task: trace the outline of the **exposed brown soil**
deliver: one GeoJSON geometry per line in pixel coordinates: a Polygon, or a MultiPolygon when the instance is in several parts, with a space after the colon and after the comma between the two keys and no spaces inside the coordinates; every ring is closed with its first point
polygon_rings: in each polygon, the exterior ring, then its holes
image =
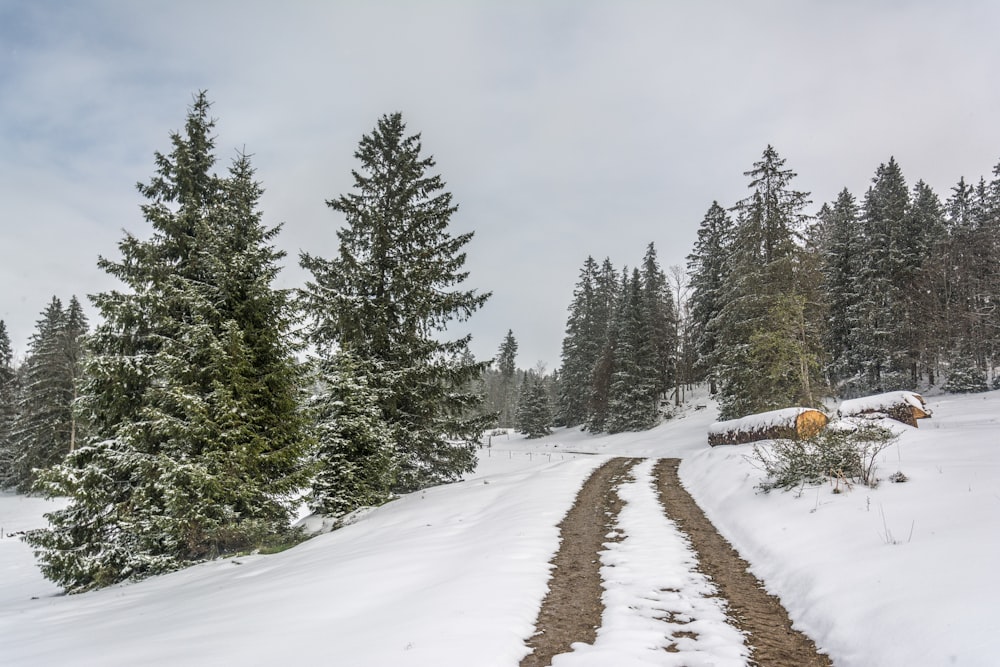
{"type": "Polygon", "coordinates": [[[814,641],[791,627],[791,621],[779,600],[765,591],[761,582],[748,571],[748,565],[737,552],[718,532],[680,483],[678,475],[679,459],[661,459],[655,467],[654,472],[661,501],[667,514],[687,536],[698,555],[699,570],[716,584],[720,596],[728,601],[728,614],[732,622],[745,633],[747,643],[751,648],[751,664],[763,667],[806,667],[831,665],[827,656],[818,653],[814,641]]]}
{"type": "MultiPolygon", "coordinates": [[[[554,569],[549,589],[536,622],[536,633],[527,643],[533,651],[521,661],[520,667],[542,667],[550,665],[553,656],[570,651],[574,642],[594,643],[603,612],[599,554],[604,548],[622,505],[615,490],[639,459],[614,458],[598,468],[585,483],[570,511],[560,525],[561,547],[552,562],[554,569]]],[[[698,555],[699,569],[717,585],[719,595],[727,600],[731,621],[744,632],[751,651],[750,665],[762,667],[806,667],[831,665],[827,656],[818,653],[812,640],[792,628],[786,612],[777,599],[765,592],[759,580],[749,573],[746,563],[716,530],[680,483],[677,474],[679,459],[663,459],[658,462],[654,470],[661,502],[667,514],[688,537],[698,555]]]]}
{"type": "Polygon", "coordinates": [[[607,537],[614,525],[623,504],[614,490],[625,478],[637,459],[613,458],[595,470],[584,484],[569,512],[559,525],[561,545],[552,562],[553,574],[535,626],[537,633],[526,642],[534,650],[521,661],[520,667],[542,667],[550,665],[553,656],[571,651],[571,644],[576,642],[593,643],[602,618],[603,610],[599,553],[611,539],[607,537]]]}

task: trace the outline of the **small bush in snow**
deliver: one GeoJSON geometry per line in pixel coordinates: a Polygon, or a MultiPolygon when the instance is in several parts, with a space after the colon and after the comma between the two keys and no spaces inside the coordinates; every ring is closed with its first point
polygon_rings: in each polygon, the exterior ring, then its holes
{"type": "Polygon", "coordinates": [[[988,390],[986,374],[981,370],[970,359],[959,359],[949,371],[946,382],[942,388],[948,393],[974,393],[988,390]]]}
{"type": "Polygon", "coordinates": [[[751,457],[752,462],[767,473],[767,478],[759,484],[759,488],[766,492],[776,488],[786,489],[809,484],[821,484],[828,480],[836,481],[836,490],[840,491],[840,482],[853,481],[872,487],[876,485],[875,467],[877,455],[896,440],[897,436],[888,429],[875,425],[865,425],[853,430],[828,428],[812,438],[797,440],[777,439],[769,446],[755,445],[751,457]]]}

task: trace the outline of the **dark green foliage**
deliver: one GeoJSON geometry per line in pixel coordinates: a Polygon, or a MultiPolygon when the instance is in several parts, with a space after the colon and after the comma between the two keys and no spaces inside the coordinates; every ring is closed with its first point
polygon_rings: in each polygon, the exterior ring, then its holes
{"type": "Polygon", "coordinates": [[[650,348],[649,367],[645,369],[646,359],[641,361],[644,367],[643,374],[654,384],[656,393],[661,396],[665,395],[674,382],[676,370],[676,358],[678,331],[678,319],[677,310],[671,294],[666,276],[659,264],[654,243],[649,243],[639,276],[640,288],[640,311],[642,336],[650,348]]]}
{"type": "Polygon", "coordinates": [[[599,268],[591,257],[586,259],[571,305],[562,351],[562,367],[559,374],[559,423],[569,426],[583,424],[592,432],[647,429],[659,422],[659,401],[675,381],[678,331],[677,312],[665,275],[659,265],[654,244],[649,244],[641,268],[619,274],[607,258],[599,268]]]}
{"type": "Polygon", "coordinates": [[[948,393],[971,393],[987,391],[988,387],[986,375],[970,358],[959,358],[954,361],[947,375],[946,381],[942,388],[948,393]]]}
{"type": "Polygon", "coordinates": [[[72,592],[169,570],[223,553],[246,550],[287,534],[296,494],[305,481],[302,464],[306,443],[298,400],[299,373],[289,336],[291,316],[288,294],[271,288],[282,254],[270,245],[279,228],[265,228],[257,208],[261,190],[246,156],[239,156],[224,178],[209,172],[214,162],[208,99],[200,93],[189,113],[184,134],[173,133],[171,154],[156,154],[157,172],[149,184],[138,186],[147,201],[141,209],[153,232],[147,241],[128,235],[119,243],[122,261],[100,260],[100,266],[125,284],[125,290],[100,293],[93,298],[103,318],[91,339],[92,349],[80,402],[92,425],[86,443],[41,477],[38,487],[48,494],[71,496],[69,507],[49,514],[51,528],[29,533],[46,575],[72,592]]]}
{"type": "Polygon", "coordinates": [[[40,319],[29,343],[28,356],[22,366],[15,418],[10,433],[12,459],[6,481],[22,493],[30,492],[38,470],[48,468],[60,462],[76,445],[82,434],[74,408],[83,361],[83,341],[87,331],[87,323],[79,303],[74,296],[70,305],[64,310],[58,298],[53,297],[40,319]]]}
{"type": "Polygon", "coordinates": [[[648,303],[644,297],[644,285],[639,270],[634,270],[630,280],[624,284],[618,314],[614,323],[614,369],[610,383],[606,428],[610,433],[644,430],[653,427],[658,421],[658,401],[663,381],[655,338],[651,337],[649,323],[651,316],[647,309],[648,303]]]}
{"type": "Polygon", "coordinates": [[[16,452],[12,436],[16,414],[16,403],[19,386],[18,377],[13,361],[13,354],[8,333],[4,321],[0,319],[0,488],[12,486],[15,482],[12,478],[13,468],[16,452]]]}
{"type": "Polygon", "coordinates": [[[585,423],[588,417],[593,374],[604,342],[597,337],[601,324],[596,321],[597,280],[598,266],[593,257],[588,257],[582,267],[569,310],[565,336],[562,343],[562,359],[559,407],[559,418],[561,423],[567,426],[575,426],[585,423]]]}
{"type": "Polygon", "coordinates": [[[720,381],[720,418],[729,419],[791,405],[816,406],[825,392],[821,371],[821,324],[823,312],[817,293],[819,281],[818,266],[804,243],[806,194],[791,189],[791,181],[796,175],[769,145],[761,158],[746,175],[750,177],[751,195],[736,205],[737,222],[727,263],[728,287],[715,322],[719,354],[716,366],[720,381]]]}
{"type": "Polygon", "coordinates": [[[730,247],[732,243],[733,223],[727,212],[717,202],[713,202],[701,223],[693,252],[688,256],[691,290],[690,304],[694,344],[700,359],[699,370],[709,378],[712,395],[717,391],[717,368],[720,353],[719,344],[720,317],[727,295],[730,247]]]}
{"type": "Polygon", "coordinates": [[[450,219],[457,209],[440,176],[428,174],[435,164],[432,158],[421,156],[420,135],[407,136],[400,113],[383,116],[372,133],[363,137],[355,154],[362,167],[354,172],[355,190],[326,203],[344,217],[345,224],[336,232],[340,243],[338,258],[327,260],[302,253],[301,264],[314,275],[304,293],[304,302],[313,319],[311,340],[326,351],[336,346],[378,371],[373,387],[397,448],[398,474],[395,487],[399,492],[455,480],[475,467],[474,444],[492,418],[473,414],[482,397],[468,389],[481,375],[486,364],[467,360],[468,336],[444,342],[439,335],[454,321],[464,321],[486,302],[489,295],[458,288],[466,279],[464,246],[472,239],[472,232],[453,236],[449,231],[450,219]]]}
{"type": "Polygon", "coordinates": [[[383,419],[380,404],[382,397],[375,388],[377,369],[367,367],[359,360],[341,352],[329,360],[319,362],[317,386],[309,403],[310,412],[315,423],[316,453],[316,471],[309,502],[311,509],[328,516],[339,517],[361,507],[382,504],[391,498],[391,489],[396,477],[396,458],[391,429],[383,419]]]}
{"type": "Polygon", "coordinates": [[[857,279],[863,259],[864,244],[859,223],[859,211],[854,197],[846,188],[841,191],[832,207],[826,207],[820,217],[820,225],[823,242],[821,249],[822,255],[823,289],[827,296],[828,322],[824,338],[825,346],[831,360],[828,372],[835,386],[842,387],[849,384],[861,371],[861,360],[857,358],[853,347],[856,337],[856,324],[851,317],[855,314],[852,307],[858,300],[861,287],[857,279]]]}
{"type": "Polygon", "coordinates": [[[517,409],[517,430],[530,438],[542,437],[549,434],[552,421],[549,395],[544,378],[532,372],[528,372],[525,376],[517,409]]]}
{"type": "Polygon", "coordinates": [[[510,329],[501,343],[497,355],[494,360],[496,368],[493,372],[485,371],[483,376],[489,379],[487,390],[487,402],[489,411],[498,414],[497,426],[504,428],[514,427],[518,390],[516,372],[516,360],[518,345],[510,329]]]}
{"type": "Polygon", "coordinates": [[[605,431],[608,414],[611,386],[615,370],[615,347],[616,339],[615,322],[622,295],[621,283],[625,278],[625,270],[620,279],[610,260],[606,257],[595,277],[594,301],[589,316],[590,324],[588,336],[591,345],[597,352],[594,364],[590,370],[590,388],[587,394],[588,399],[586,428],[593,432],[605,431]]]}

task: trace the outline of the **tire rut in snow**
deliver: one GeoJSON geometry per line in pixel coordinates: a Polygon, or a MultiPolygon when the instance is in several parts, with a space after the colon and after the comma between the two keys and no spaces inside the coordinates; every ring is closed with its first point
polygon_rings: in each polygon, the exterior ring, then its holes
{"type": "Polygon", "coordinates": [[[639,459],[613,458],[597,468],[585,482],[569,512],[560,524],[560,547],[552,561],[553,573],[535,625],[537,633],[526,642],[533,651],[520,662],[520,667],[542,667],[550,665],[553,656],[570,651],[574,642],[594,643],[604,609],[602,601],[603,588],[600,572],[601,565],[599,553],[610,539],[608,534],[614,526],[623,503],[614,491],[639,459]]]}
{"type": "Polygon", "coordinates": [[[718,532],[680,483],[678,475],[679,459],[662,459],[655,466],[654,473],[661,502],[667,515],[689,539],[698,556],[699,569],[717,585],[719,595],[728,601],[728,612],[734,624],[746,633],[746,641],[751,650],[751,664],[763,667],[806,667],[831,665],[827,656],[818,653],[813,641],[793,628],[786,611],[779,601],[764,590],[760,581],[748,571],[748,565],[735,550],[718,532]]]}

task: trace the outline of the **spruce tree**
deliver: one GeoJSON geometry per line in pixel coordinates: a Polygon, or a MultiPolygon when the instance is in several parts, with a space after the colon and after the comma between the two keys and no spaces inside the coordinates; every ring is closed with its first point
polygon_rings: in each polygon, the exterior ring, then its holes
{"type": "Polygon", "coordinates": [[[18,378],[17,371],[14,366],[13,353],[5,322],[0,319],[0,488],[5,488],[13,485],[17,482],[13,477],[13,467],[16,454],[13,439],[14,422],[17,413],[16,406],[18,391],[18,378]]]}
{"type": "Polygon", "coordinates": [[[379,505],[391,499],[391,489],[396,477],[397,458],[389,425],[384,419],[380,407],[383,397],[379,396],[377,370],[341,351],[317,363],[317,382],[309,403],[311,415],[315,422],[315,436],[317,443],[315,458],[317,472],[313,481],[309,502],[312,510],[328,516],[339,517],[361,507],[379,505]]]}
{"type": "Polygon", "coordinates": [[[862,208],[862,224],[865,250],[857,277],[856,292],[859,297],[852,320],[855,325],[852,348],[856,350],[862,365],[862,388],[866,391],[883,391],[901,388],[911,383],[902,370],[900,343],[901,324],[895,320],[895,307],[901,297],[900,271],[905,262],[901,249],[904,221],[909,203],[908,190],[900,166],[891,157],[888,163],[880,165],[865,196],[862,208]]]}
{"type": "Polygon", "coordinates": [[[606,427],[609,432],[635,431],[648,429],[655,425],[658,415],[658,399],[660,391],[656,340],[650,337],[648,323],[651,318],[644,295],[644,282],[639,270],[635,268],[630,279],[623,284],[619,313],[615,320],[614,345],[614,369],[610,383],[606,427]]]}
{"type": "Polygon", "coordinates": [[[737,219],[727,271],[732,280],[719,315],[720,412],[724,419],[794,405],[817,405],[825,392],[819,357],[822,350],[819,340],[822,311],[815,294],[817,267],[809,260],[802,241],[807,217],[804,212],[808,194],[790,188],[796,173],[784,166],[785,160],[769,145],[761,158],[745,175],[749,177],[751,194],[734,207],[737,219]]]}
{"type": "Polygon", "coordinates": [[[498,424],[501,428],[509,428],[513,426],[516,403],[516,358],[518,346],[512,330],[508,330],[495,358],[498,375],[496,409],[499,415],[498,424]]]}
{"type": "Polygon", "coordinates": [[[729,259],[734,224],[727,211],[714,201],[701,222],[693,252],[687,257],[691,289],[690,304],[694,345],[698,358],[699,371],[710,381],[710,390],[713,395],[717,392],[718,378],[720,322],[719,317],[729,291],[729,259]]]}
{"type": "Polygon", "coordinates": [[[914,388],[924,376],[933,385],[936,368],[941,358],[940,331],[934,309],[935,297],[930,291],[933,281],[928,278],[929,266],[937,244],[945,236],[943,206],[936,193],[921,179],[914,185],[904,220],[902,240],[902,258],[898,274],[899,296],[894,313],[897,323],[900,352],[897,357],[904,376],[909,376],[909,385],[914,388]]]}
{"type": "Polygon", "coordinates": [[[20,493],[31,491],[38,470],[48,468],[62,461],[75,447],[79,431],[74,406],[83,358],[82,347],[87,328],[86,319],[78,302],[74,297],[70,307],[64,310],[59,298],[53,297],[39,321],[29,343],[29,350],[22,372],[22,384],[12,436],[15,455],[12,468],[12,480],[20,493]]]}
{"type": "Polygon", "coordinates": [[[590,399],[593,389],[593,375],[603,343],[597,339],[595,318],[598,266],[594,259],[588,256],[581,270],[569,309],[565,336],[562,343],[559,391],[559,420],[563,425],[571,427],[586,423],[589,413],[590,399]]]}
{"type": "Polygon", "coordinates": [[[120,262],[101,258],[98,264],[126,287],[92,297],[103,318],[93,335],[80,401],[91,420],[89,437],[61,464],[41,475],[39,485],[49,495],[70,495],[71,504],[48,515],[51,527],[27,535],[42,561],[43,574],[73,592],[159,573],[223,553],[255,547],[287,531],[297,492],[304,483],[302,460],[305,454],[298,394],[299,375],[289,336],[291,317],[288,294],[271,288],[282,254],[270,244],[279,228],[264,227],[257,205],[261,191],[246,156],[237,157],[226,177],[212,174],[214,141],[207,97],[200,92],[189,112],[184,132],[171,134],[172,152],[156,155],[157,172],[149,183],[137,186],[147,201],[141,209],[153,232],[146,241],[129,234],[119,243],[120,262]]]}
{"type": "Polygon", "coordinates": [[[650,243],[647,247],[640,274],[643,321],[643,336],[651,347],[652,359],[649,368],[644,371],[648,373],[647,380],[652,382],[658,395],[664,396],[673,384],[677,361],[676,357],[678,328],[678,317],[666,276],[659,264],[654,244],[650,243]]]}
{"type": "Polygon", "coordinates": [[[850,385],[857,384],[862,368],[862,363],[853,347],[856,337],[858,323],[853,319],[856,315],[853,306],[859,298],[858,290],[862,287],[857,280],[864,253],[864,244],[859,222],[859,210],[854,196],[844,187],[831,207],[826,208],[820,219],[824,241],[822,269],[829,316],[824,341],[830,360],[827,372],[841,395],[851,395],[850,385]]]}
{"type": "Polygon", "coordinates": [[[627,278],[627,271],[623,270],[621,279],[609,258],[605,258],[596,276],[595,283],[594,300],[590,316],[589,336],[597,353],[594,365],[591,370],[591,385],[588,397],[587,429],[592,432],[601,432],[605,430],[612,379],[615,371],[615,321],[621,305],[622,284],[627,278]]]}
{"type": "Polygon", "coordinates": [[[549,405],[549,396],[543,377],[529,371],[525,375],[522,385],[522,389],[516,412],[517,428],[519,432],[524,434],[529,438],[535,438],[547,435],[551,432],[551,411],[549,405]]]}
{"type": "Polygon", "coordinates": [[[372,133],[363,137],[355,154],[362,167],[354,172],[354,191],[327,202],[328,206],[344,216],[344,226],[338,230],[339,256],[329,260],[302,253],[301,264],[314,275],[305,292],[305,302],[313,317],[312,341],[328,347],[334,345],[378,370],[374,385],[383,417],[391,429],[398,456],[397,490],[406,491],[457,479],[476,465],[474,446],[491,417],[469,416],[469,409],[482,400],[467,389],[469,382],[480,376],[486,363],[464,361],[470,336],[444,341],[441,335],[451,322],[467,320],[490,296],[460,287],[467,277],[464,249],[474,234],[451,235],[449,223],[457,209],[440,176],[428,173],[435,165],[433,158],[421,156],[420,135],[408,135],[400,113],[382,116],[372,133]]]}

